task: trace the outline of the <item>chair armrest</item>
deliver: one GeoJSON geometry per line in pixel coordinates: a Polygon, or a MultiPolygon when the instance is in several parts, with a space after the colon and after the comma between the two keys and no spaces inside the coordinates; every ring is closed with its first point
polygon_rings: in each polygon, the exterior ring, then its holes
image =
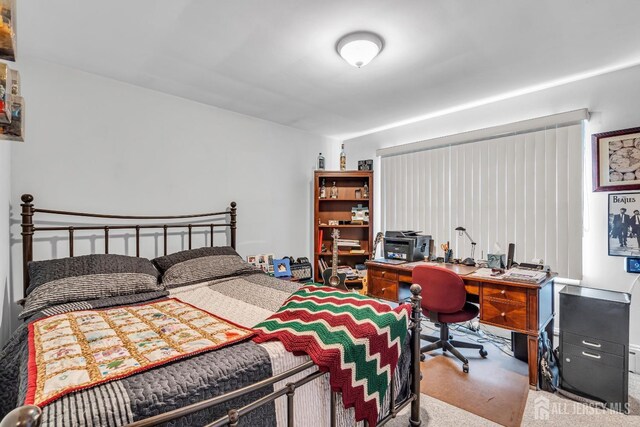
{"type": "Polygon", "coordinates": [[[5,416],[0,423],[0,427],[40,427],[42,411],[39,407],[32,405],[24,405],[26,406],[21,406],[14,409],[5,416]]]}

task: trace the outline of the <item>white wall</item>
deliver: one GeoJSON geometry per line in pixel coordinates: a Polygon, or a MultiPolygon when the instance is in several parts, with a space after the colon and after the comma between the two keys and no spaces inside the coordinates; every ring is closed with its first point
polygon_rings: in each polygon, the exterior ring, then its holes
{"type": "MultiPolygon", "coordinates": [[[[583,245],[583,285],[591,287],[627,291],[636,276],[624,272],[624,258],[607,256],[607,193],[592,193],[590,134],[640,126],[640,66],[624,70],[467,110],[349,140],[345,144],[349,168],[354,166],[358,159],[375,158],[376,149],[528,119],[581,108],[588,108],[591,113],[585,140],[585,189],[583,195],[585,199],[583,245]]],[[[640,285],[632,298],[631,343],[640,344],[640,285]]],[[[376,200],[380,201],[378,185],[376,200]]],[[[380,161],[375,164],[379,172],[380,161]]]]}
{"type": "Polygon", "coordinates": [[[10,292],[10,238],[9,229],[11,192],[10,187],[11,182],[10,178],[11,168],[11,144],[17,144],[13,142],[0,141],[0,303],[0,343],[5,342],[9,335],[10,330],[4,326],[9,324],[11,317],[11,304],[8,297],[10,292]]]}
{"type": "MultiPolygon", "coordinates": [[[[329,160],[335,157],[336,141],[283,126],[31,58],[21,58],[22,93],[26,101],[26,142],[12,147],[12,202],[18,206],[21,193],[32,193],[37,206],[55,209],[128,214],[171,214],[221,211],[233,200],[238,203],[238,250],[241,255],[270,252],[276,255],[309,256],[311,247],[311,191],[312,173],[318,151],[323,151],[329,160]]],[[[20,231],[17,224],[12,227],[13,279],[13,301],[22,297],[20,231]]],[[[38,243],[35,249],[36,258],[66,255],[66,244],[38,243]]],[[[142,256],[153,257],[161,253],[161,244],[143,248],[142,256]]],[[[79,242],[77,254],[88,252],[90,241],[79,242]]],[[[125,248],[123,243],[110,245],[114,253],[125,248]]],[[[134,245],[129,240],[128,252],[133,255],[134,245]]],[[[102,241],[96,241],[96,250],[101,251],[102,241]]],[[[169,251],[182,249],[173,245],[169,251]]]]}

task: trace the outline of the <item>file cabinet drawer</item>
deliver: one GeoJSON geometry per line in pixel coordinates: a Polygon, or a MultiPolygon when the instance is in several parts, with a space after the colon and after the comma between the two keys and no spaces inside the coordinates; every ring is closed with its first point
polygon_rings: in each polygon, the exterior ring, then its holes
{"type": "Polygon", "coordinates": [[[625,345],[610,342],[599,338],[587,337],[564,331],[562,331],[562,342],[568,344],[583,348],[586,351],[593,350],[623,357],[625,354],[625,345]]]}

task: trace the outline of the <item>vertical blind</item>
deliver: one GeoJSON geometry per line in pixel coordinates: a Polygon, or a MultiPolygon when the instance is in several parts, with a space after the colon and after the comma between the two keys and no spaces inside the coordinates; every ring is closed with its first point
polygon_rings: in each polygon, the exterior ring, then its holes
{"type": "Polygon", "coordinates": [[[381,159],[382,224],[383,230],[420,230],[433,236],[438,256],[444,256],[439,244],[450,241],[456,259],[470,256],[471,245],[469,240],[454,230],[458,226],[464,227],[477,243],[475,258],[495,252],[496,242],[505,254],[509,243],[516,243],[515,261],[530,262],[534,259],[541,259],[562,277],[580,279],[582,274],[582,151],[583,129],[581,123],[516,134],[386,157],[381,159]]]}

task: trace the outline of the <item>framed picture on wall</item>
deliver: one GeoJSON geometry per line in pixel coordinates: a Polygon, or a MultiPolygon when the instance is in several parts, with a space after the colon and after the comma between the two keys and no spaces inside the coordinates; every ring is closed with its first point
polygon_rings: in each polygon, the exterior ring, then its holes
{"type": "Polygon", "coordinates": [[[15,29],[16,23],[16,0],[0,0],[0,60],[15,61],[16,57],[16,33],[15,29]]]}
{"type": "Polygon", "coordinates": [[[634,192],[630,193],[615,193],[609,194],[608,215],[608,252],[609,256],[640,256],[640,192],[634,192]]]}
{"type": "Polygon", "coordinates": [[[592,135],[593,177],[593,191],[609,191],[640,190],[640,127],[601,133],[592,135]]]}

